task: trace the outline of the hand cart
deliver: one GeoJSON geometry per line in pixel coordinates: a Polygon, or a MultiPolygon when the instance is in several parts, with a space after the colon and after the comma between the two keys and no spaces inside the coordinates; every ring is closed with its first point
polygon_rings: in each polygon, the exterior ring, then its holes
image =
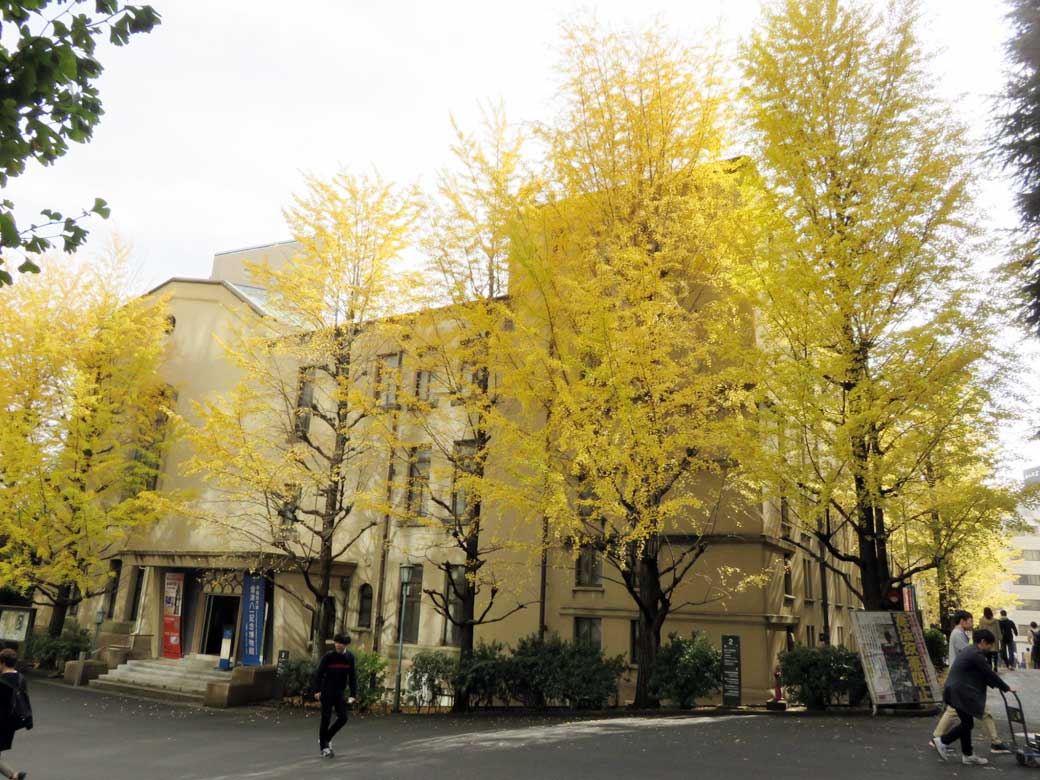
{"type": "Polygon", "coordinates": [[[1040,767],[1040,736],[1030,733],[1027,726],[1023,707],[1017,692],[1005,692],[1001,690],[1000,693],[1003,700],[1008,721],[1012,749],[1019,765],[1030,767],[1040,767]],[[1021,734],[1016,732],[1016,724],[1020,725],[1022,730],[1021,734]],[[1013,697],[1014,705],[1010,702],[1009,697],[1013,697]]]}

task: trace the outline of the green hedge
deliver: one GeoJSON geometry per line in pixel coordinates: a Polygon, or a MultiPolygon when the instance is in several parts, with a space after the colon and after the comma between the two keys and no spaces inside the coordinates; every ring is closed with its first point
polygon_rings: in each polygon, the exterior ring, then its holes
{"type": "Polygon", "coordinates": [[[414,656],[407,677],[407,683],[413,703],[419,708],[426,706],[432,708],[444,696],[452,696],[455,682],[459,674],[459,663],[456,658],[445,653],[434,651],[422,651],[414,656]]]}
{"type": "Polygon", "coordinates": [[[60,637],[54,638],[44,635],[34,635],[27,643],[24,655],[36,662],[41,666],[53,668],[59,667],[61,663],[78,658],[79,654],[90,650],[92,644],[90,633],[85,629],[81,629],[75,622],[67,622],[64,630],[60,637]]]}
{"type": "Polygon", "coordinates": [[[948,638],[941,630],[934,628],[929,628],[924,631],[924,637],[928,652],[933,665],[937,671],[946,667],[948,644],[948,638]]]}
{"type": "Polygon", "coordinates": [[[476,706],[490,707],[497,701],[507,700],[509,695],[506,683],[505,670],[508,659],[506,653],[508,648],[504,644],[497,642],[486,643],[482,641],[477,644],[471,657],[465,661],[460,662],[454,682],[457,688],[468,690],[471,703],[476,706]]]}
{"type": "MultiPolygon", "coordinates": [[[[384,698],[387,661],[378,654],[363,650],[356,650],[354,654],[357,667],[358,691],[356,708],[361,712],[369,709],[384,698]]],[[[279,676],[282,686],[284,697],[306,696],[313,693],[312,687],[317,665],[315,661],[308,659],[288,660],[279,676]]]]}
{"type": "Polygon", "coordinates": [[[780,655],[781,679],[782,685],[790,690],[794,700],[811,709],[824,709],[842,698],[855,699],[865,687],[864,671],[859,656],[847,648],[830,646],[813,648],[797,646],[780,655]]]}
{"type": "Polygon", "coordinates": [[[660,697],[670,700],[682,708],[692,707],[696,699],[717,692],[722,688],[721,651],[714,647],[703,633],[693,632],[688,639],[673,633],[669,635],[669,643],[660,648],[650,680],[651,689],[660,697]]]}

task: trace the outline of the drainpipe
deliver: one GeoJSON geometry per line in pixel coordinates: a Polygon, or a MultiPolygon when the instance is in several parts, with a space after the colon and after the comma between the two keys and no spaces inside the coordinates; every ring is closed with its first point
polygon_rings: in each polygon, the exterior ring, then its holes
{"type": "Polygon", "coordinates": [[[538,627],[538,636],[540,641],[544,640],[547,629],[546,620],[547,578],[547,558],[548,536],[548,518],[543,516],[541,553],[540,564],[540,585],[539,604],[538,627]]]}

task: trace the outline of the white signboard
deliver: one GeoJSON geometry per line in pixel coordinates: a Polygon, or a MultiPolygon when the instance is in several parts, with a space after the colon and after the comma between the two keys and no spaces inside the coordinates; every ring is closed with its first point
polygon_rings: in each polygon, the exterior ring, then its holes
{"type": "Polygon", "coordinates": [[[864,612],[856,611],[852,613],[854,630],[870,694],[875,705],[905,704],[941,701],[941,690],[915,613],[902,611],[864,612]]]}

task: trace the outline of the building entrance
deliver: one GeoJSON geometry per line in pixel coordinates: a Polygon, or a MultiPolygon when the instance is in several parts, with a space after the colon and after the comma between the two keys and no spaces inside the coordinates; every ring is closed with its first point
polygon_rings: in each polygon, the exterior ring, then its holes
{"type": "Polygon", "coordinates": [[[208,655],[220,655],[224,628],[230,628],[232,632],[232,649],[235,645],[240,596],[207,595],[206,616],[200,651],[208,655]]]}

